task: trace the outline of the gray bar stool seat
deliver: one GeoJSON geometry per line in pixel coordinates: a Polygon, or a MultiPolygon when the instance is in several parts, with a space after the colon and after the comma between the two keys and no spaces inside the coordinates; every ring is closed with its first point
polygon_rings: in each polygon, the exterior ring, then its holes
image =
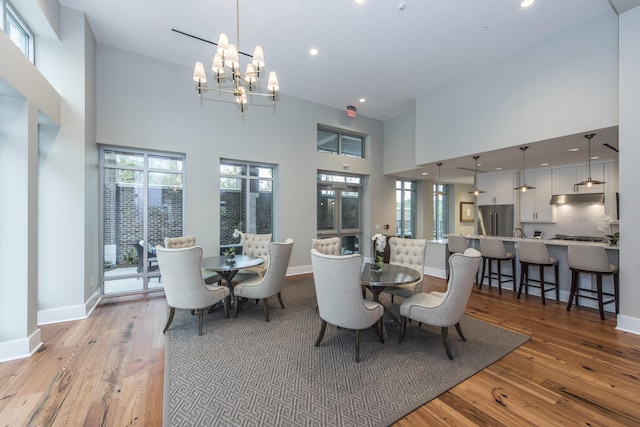
{"type": "Polygon", "coordinates": [[[579,296],[597,301],[601,319],[605,319],[603,306],[611,303],[615,303],[615,312],[619,314],[619,282],[618,267],[609,263],[606,251],[603,246],[571,245],[568,248],[568,263],[572,274],[571,289],[567,306],[569,312],[575,295],[576,305],[579,305],[579,296]],[[584,288],[579,286],[580,273],[596,275],[596,290],[589,288],[584,288]],[[604,275],[613,275],[614,289],[613,293],[603,291],[602,280],[604,275]],[[611,299],[604,301],[604,296],[611,297],[611,299]]]}
{"type": "Polygon", "coordinates": [[[557,302],[559,299],[559,281],[558,283],[559,269],[558,260],[552,257],[550,257],[545,243],[535,240],[523,240],[517,242],[517,247],[520,266],[520,282],[517,297],[519,300],[524,286],[527,295],[529,286],[540,288],[541,292],[542,304],[546,306],[546,292],[555,290],[556,298],[557,302]],[[554,282],[545,281],[544,276],[544,271],[545,267],[554,267],[554,282]],[[532,279],[529,274],[529,266],[539,266],[539,279],[532,279]]]}
{"type": "Polygon", "coordinates": [[[515,272],[516,272],[514,255],[506,251],[502,240],[498,238],[480,237],[480,251],[482,255],[482,269],[481,278],[479,284],[481,290],[485,277],[489,279],[489,286],[493,278],[497,278],[498,284],[499,294],[502,294],[502,283],[513,282],[513,290],[516,291],[515,272]],[[510,262],[511,266],[511,274],[502,274],[502,261],[510,262]],[[497,262],[497,272],[492,272],[492,263],[497,262]],[[488,272],[485,276],[485,269],[488,263],[488,272]]]}

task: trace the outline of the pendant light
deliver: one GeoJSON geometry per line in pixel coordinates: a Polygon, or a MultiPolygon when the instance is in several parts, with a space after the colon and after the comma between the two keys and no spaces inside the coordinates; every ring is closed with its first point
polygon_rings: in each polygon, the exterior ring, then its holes
{"type": "Polygon", "coordinates": [[[447,193],[440,190],[441,185],[440,180],[440,169],[443,163],[442,162],[438,162],[437,164],[438,168],[438,180],[436,186],[436,192],[434,192],[434,195],[439,196],[443,196],[447,194],[447,193]]]}
{"type": "Polygon", "coordinates": [[[486,192],[477,188],[477,182],[478,164],[478,160],[480,156],[473,156],[473,157],[475,161],[475,165],[474,184],[474,190],[469,192],[469,194],[473,194],[476,196],[482,193],[486,192]]]}
{"type": "Polygon", "coordinates": [[[537,188],[532,186],[527,185],[526,180],[526,170],[525,153],[528,148],[527,146],[523,146],[525,147],[520,147],[520,150],[522,150],[523,166],[522,171],[523,169],[523,184],[513,188],[515,189],[513,190],[518,190],[522,192],[527,192],[525,191],[537,188]]]}
{"type": "Polygon", "coordinates": [[[592,133],[583,136],[588,140],[588,177],[586,180],[579,182],[575,184],[576,186],[585,185],[588,187],[592,187],[594,185],[603,184],[606,182],[592,179],[591,174],[591,140],[596,134],[592,133]]]}

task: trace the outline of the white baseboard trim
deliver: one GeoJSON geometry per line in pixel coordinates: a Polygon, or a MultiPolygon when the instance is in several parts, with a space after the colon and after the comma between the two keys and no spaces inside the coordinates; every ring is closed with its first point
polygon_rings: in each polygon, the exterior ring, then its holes
{"type": "Polygon", "coordinates": [[[640,335],[640,318],[634,318],[629,316],[621,315],[617,315],[617,323],[616,330],[618,330],[640,335]]]}
{"type": "Polygon", "coordinates": [[[424,270],[424,274],[427,275],[436,277],[444,279],[446,279],[446,270],[433,267],[425,266],[424,270]]]}
{"type": "Polygon", "coordinates": [[[289,267],[287,270],[286,276],[294,276],[304,274],[311,274],[312,272],[312,266],[310,265],[305,265],[301,266],[289,267]]]}
{"type": "Polygon", "coordinates": [[[84,305],[78,305],[46,310],[39,310],[37,316],[37,321],[38,325],[44,325],[69,321],[86,319],[97,305],[101,299],[101,295],[97,289],[96,292],[86,301],[84,305]]]}
{"type": "Polygon", "coordinates": [[[38,328],[27,338],[4,342],[0,342],[0,362],[2,362],[29,357],[37,351],[42,344],[41,339],[41,330],[38,328]]]}

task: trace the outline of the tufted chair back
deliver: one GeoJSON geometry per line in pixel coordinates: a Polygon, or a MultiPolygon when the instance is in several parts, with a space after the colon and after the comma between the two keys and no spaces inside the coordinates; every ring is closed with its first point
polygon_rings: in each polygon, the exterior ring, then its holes
{"type": "Polygon", "coordinates": [[[420,273],[420,277],[416,282],[393,288],[388,288],[384,291],[394,295],[408,297],[416,293],[422,292],[426,246],[426,239],[412,239],[393,237],[389,239],[390,257],[389,264],[405,266],[414,269],[420,273]]]}
{"type": "Polygon", "coordinates": [[[241,240],[242,250],[242,254],[250,256],[260,257],[264,259],[264,263],[258,266],[240,270],[238,274],[242,275],[248,274],[251,275],[258,275],[263,276],[268,268],[269,264],[269,245],[272,240],[272,233],[266,234],[258,234],[244,233],[241,240]]]}
{"type": "Polygon", "coordinates": [[[164,240],[164,247],[167,248],[174,249],[191,247],[195,246],[196,241],[195,236],[191,235],[186,236],[170,238],[166,237],[164,240]]]}
{"type": "Polygon", "coordinates": [[[315,249],[322,254],[338,256],[338,255],[342,255],[341,240],[339,237],[331,237],[333,238],[312,239],[312,249],[315,249]]]}

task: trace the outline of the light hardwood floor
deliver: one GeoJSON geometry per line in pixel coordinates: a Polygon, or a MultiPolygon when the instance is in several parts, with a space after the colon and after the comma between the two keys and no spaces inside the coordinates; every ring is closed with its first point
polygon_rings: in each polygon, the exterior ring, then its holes
{"type": "MultiPolygon", "coordinates": [[[[505,291],[499,296],[497,290],[485,287],[480,291],[474,289],[467,311],[468,315],[532,336],[531,340],[507,356],[398,421],[397,426],[475,425],[508,426],[535,425],[558,425],[625,426],[640,425],[640,336],[616,331],[614,316],[608,315],[605,321],[600,320],[597,310],[581,308],[566,312],[564,303],[549,302],[543,307],[539,298],[524,296],[518,301],[513,292],[505,291]]],[[[166,304],[161,293],[145,296],[107,299],[96,308],[88,320],[42,326],[43,347],[31,358],[0,363],[0,424],[8,426],[130,426],[161,426],[164,362],[164,338],[162,331],[166,317],[166,304]]],[[[426,276],[425,290],[444,289],[444,280],[426,276]]]]}

